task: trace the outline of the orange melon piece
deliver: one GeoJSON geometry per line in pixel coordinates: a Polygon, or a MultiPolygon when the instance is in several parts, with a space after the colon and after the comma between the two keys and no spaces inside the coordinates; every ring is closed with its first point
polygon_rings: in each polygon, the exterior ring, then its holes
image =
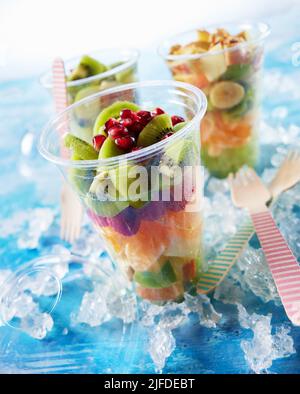
{"type": "Polygon", "coordinates": [[[172,285],[172,286],[164,288],[156,289],[151,288],[137,287],[137,292],[140,297],[144,299],[146,299],[150,301],[168,301],[175,300],[181,296],[182,296],[184,291],[182,283],[176,283],[172,285]]]}
{"type": "Polygon", "coordinates": [[[163,253],[169,243],[169,236],[165,229],[165,227],[158,222],[142,221],[139,231],[134,236],[128,237],[122,235],[112,229],[107,227],[102,229],[103,236],[113,249],[115,253],[119,255],[122,259],[127,261],[134,270],[139,271],[143,271],[147,270],[157,262],[159,258],[163,253]]]}
{"type": "Polygon", "coordinates": [[[186,257],[194,258],[200,253],[201,249],[202,223],[202,219],[200,214],[196,212],[189,212],[181,211],[179,212],[171,212],[168,214],[166,227],[170,237],[170,242],[164,253],[165,256],[186,257]]]}

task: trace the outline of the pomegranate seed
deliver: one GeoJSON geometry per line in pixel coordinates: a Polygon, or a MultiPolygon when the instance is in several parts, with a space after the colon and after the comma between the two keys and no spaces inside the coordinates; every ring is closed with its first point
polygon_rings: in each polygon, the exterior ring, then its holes
{"type": "Polygon", "coordinates": [[[121,119],[125,119],[127,118],[132,119],[134,117],[134,113],[133,111],[128,109],[125,109],[121,111],[120,115],[121,119]]]}
{"type": "Polygon", "coordinates": [[[144,127],[152,120],[152,116],[150,112],[148,111],[141,111],[137,112],[137,114],[140,119],[140,121],[144,127]]]}
{"type": "Polygon", "coordinates": [[[171,117],[173,127],[174,126],[177,124],[185,121],[184,118],[175,115],[171,117]]]}
{"type": "Polygon", "coordinates": [[[130,118],[125,118],[123,119],[122,119],[120,123],[124,126],[124,127],[129,128],[133,125],[134,121],[130,118]]]}
{"type": "Polygon", "coordinates": [[[128,130],[123,126],[122,125],[118,125],[118,126],[113,127],[108,130],[108,133],[111,138],[114,139],[125,136],[127,133],[128,135],[128,130]]]}
{"type": "Polygon", "coordinates": [[[166,134],[165,134],[162,139],[166,139],[173,135],[173,134],[174,133],[170,132],[166,134]]]}
{"type": "Polygon", "coordinates": [[[158,115],[164,114],[165,113],[163,109],[162,111],[162,109],[158,107],[159,108],[154,109],[151,113],[153,117],[154,115],[154,117],[158,115]]]}
{"type": "Polygon", "coordinates": [[[133,122],[135,123],[131,126],[130,131],[134,133],[135,134],[136,134],[140,133],[144,126],[139,122],[133,122]]]}
{"type": "Polygon", "coordinates": [[[105,124],[105,131],[107,131],[111,128],[115,126],[118,126],[119,124],[119,123],[116,119],[112,118],[110,118],[105,124]]]}
{"type": "Polygon", "coordinates": [[[98,134],[100,135],[96,135],[93,139],[93,145],[95,149],[95,150],[100,151],[101,147],[103,144],[106,138],[104,135],[98,134]]]}
{"type": "Polygon", "coordinates": [[[141,118],[147,118],[151,117],[151,115],[150,111],[146,111],[142,110],[137,112],[137,116],[139,116],[141,118]]]}
{"type": "Polygon", "coordinates": [[[115,141],[116,145],[123,150],[131,150],[134,144],[134,138],[130,136],[125,136],[115,139],[115,141]]]}

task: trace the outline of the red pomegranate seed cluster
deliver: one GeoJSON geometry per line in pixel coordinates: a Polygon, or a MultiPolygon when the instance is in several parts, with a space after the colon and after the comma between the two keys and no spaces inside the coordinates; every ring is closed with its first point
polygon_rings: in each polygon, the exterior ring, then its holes
{"type": "Polygon", "coordinates": [[[174,126],[177,124],[185,121],[184,118],[175,115],[171,117],[173,127],[174,126]]]}
{"type": "MultiPolygon", "coordinates": [[[[166,113],[160,108],[156,108],[152,111],[141,110],[137,112],[135,112],[129,109],[125,109],[121,111],[119,119],[110,118],[104,125],[104,131],[114,140],[116,145],[122,150],[129,152],[139,150],[143,148],[135,146],[139,134],[143,129],[154,117],[166,113]]],[[[93,138],[93,146],[98,152],[106,139],[104,135],[98,135],[93,138]]],[[[184,121],[183,117],[175,116],[171,116],[173,126],[176,124],[184,121]]],[[[170,132],[163,137],[167,138],[173,134],[170,132]]]]}

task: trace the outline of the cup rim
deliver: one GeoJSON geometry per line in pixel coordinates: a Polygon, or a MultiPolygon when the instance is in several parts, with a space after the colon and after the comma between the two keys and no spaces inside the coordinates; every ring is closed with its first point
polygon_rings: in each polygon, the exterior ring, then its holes
{"type": "Polygon", "coordinates": [[[135,160],[149,156],[163,149],[163,147],[183,137],[190,129],[191,125],[196,118],[202,119],[206,111],[207,105],[207,100],[205,94],[198,88],[192,85],[182,82],[170,80],[152,80],[148,81],[136,82],[119,86],[104,90],[83,99],[69,106],[64,110],[48,121],[42,130],[38,143],[38,149],[40,154],[46,159],[58,165],[76,168],[91,168],[103,166],[113,166],[117,163],[125,162],[128,160],[135,160]],[[46,146],[47,137],[55,125],[57,121],[67,115],[72,110],[77,107],[95,99],[110,94],[121,92],[125,90],[138,88],[141,87],[160,87],[163,86],[175,87],[181,88],[193,93],[197,101],[197,111],[191,120],[180,130],[167,139],[162,140],[157,143],[144,148],[139,151],[130,152],[123,155],[113,157],[105,159],[87,160],[73,161],[75,160],[66,159],[50,153],[46,146]]]}
{"type": "MultiPolygon", "coordinates": [[[[109,51],[123,52],[127,52],[131,53],[130,59],[118,66],[101,73],[85,78],[80,79],[72,81],[67,81],[66,84],[67,88],[72,87],[78,86],[95,81],[95,80],[108,78],[133,66],[138,60],[140,56],[140,50],[133,48],[106,48],[96,51],[89,51],[86,55],[92,55],[97,52],[98,53],[109,51]]],[[[39,79],[41,85],[46,88],[51,89],[53,85],[52,82],[52,74],[51,70],[49,70],[41,75],[39,79]]],[[[71,58],[65,59],[64,63],[72,62],[80,59],[82,55],[78,55],[71,58]]]]}
{"type": "MultiPolygon", "coordinates": [[[[193,60],[203,58],[212,55],[217,55],[223,53],[234,51],[238,49],[246,47],[250,44],[256,44],[262,41],[269,35],[271,30],[269,24],[262,22],[246,22],[236,23],[232,22],[223,24],[228,27],[233,26],[237,27],[238,26],[245,29],[247,26],[256,27],[260,33],[258,37],[238,44],[232,47],[225,48],[218,50],[208,51],[203,53],[195,54],[186,54],[178,55],[164,54],[164,45],[172,39],[199,30],[199,27],[195,27],[192,29],[186,30],[168,37],[158,46],[157,51],[158,55],[167,61],[186,60],[193,60]]],[[[216,24],[212,24],[202,27],[206,30],[212,29],[216,29],[220,26],[216,24]]]]}

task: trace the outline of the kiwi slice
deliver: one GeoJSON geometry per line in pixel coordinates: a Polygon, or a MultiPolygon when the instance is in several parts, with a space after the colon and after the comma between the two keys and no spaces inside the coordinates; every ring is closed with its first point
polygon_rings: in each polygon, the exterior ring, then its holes
{"type": "Polygon", "coordinates": [[[126,164],[118,167],[109,171],[111,176],[112,181],[115,187],[123,198],[128,200],[130,205],[135,208],[138,209],[142,207],[147,203],[149,198],[148,183],[148,177],[147,180],[147,188],[145,202],[144,198],[137,200],[130,200],[129,195],[129,189],[132,183],[139,180],[139,173],[137,172],[136,176],[129,176],[134,174],[133,168],[138,167],[132,164],[126,164]]]}
{"type": "Polygon", "coordinates": [[[227,177],[231,173],[236,173],[242,166],[246,165],[250,167],[256,166],[258,161],[259,155],[259,150],[258,143],[256,138],[252,138],[248,143],[244,145],[237,148],[229,148],[225,150],[218,156],[214,157],[210,156],[206,147],[201,147],[201,160],[212,176],[222,179],[227,177]]]}
{"type": "MultiPolygon", "coordinates": [[[[71,168],[69,172],[69,179],[71,183],[76,190],[79,194],[80,195],[86,195],[88,192],[95,176],[96,175],[96,171],[89,169],[71,168]]],[[[81,160],[81,158],[75,153],[73,153],[72,158],[72,160],[81,160]]]]}
{"type": "Polygon", "coordinates": [[[163,288],[168,287],[177,281],[176,275],[171,263],[168,260],[162,267],[160,271],[158,272],[144,271],[146,272],[136,272],[134,276],[134,280],[142,286],[148,288],[163,288]]]}
{"type": "Polygon", "coordinates": [[[251,65],[249,64],[233,64],[229,66],[228,65],[226,72],[223,74],[222,79],[227,80],[238,80],[246,78],[249,74],[251,70],[251,65]]]}
{"type": "Polygon", "coordinates": [[[185,126],[186,126],[188,122],[179,122],[181,123],[177,123],[173,128],[173,131],[176,132],[180,130],[185,126]]]}
{"type": "Polygon", "coordinates": [[[107,71],[107,67],[103,64],[97,60],[87,55],[84,55],[80,60],[79,64],[70,74],[68,79],[71,81],[85,78],[99,74],[104,72],[107,71]]]}
{"type": "Polygon", "coordinates": [[[197,149],[194,142],[191,140],[178,140],[170,145],[166,150],[160,162],[159,167],[160,172],[164,175],[168,177],[173,177],[178,166],[180,166],[186,161],[186,157],[194,151],[193,155],[197,155],[197,149]]]}
{"type": "Polygon", "coordinates": [[[119,149],[113,140],[109,137],[104,141],[104,142],[100,150],[98,159],[104,159],[112,157],[121,155],[123,152],[123,151],[119,149]]]}
{"type": "Polygon", "coordinates": [[[95,177],[90,187],[89,192],[85,200],[86,204],[90,208],[98,215],[106,217],[113,217],[129,206],[129,203],[126,201],[119,201],[119,193],[115,188],[110,178],[109,173],[104,171],[95,177]]]}
{"type": "Polygon", "coordinates": [[[160,114],[162,115],[155,116],[143,129],[140,133],[137,142],[138,146],[146,147],[158,142],[169,132],[173,132],[172,123],[170,116],[166,114],[160,114]]]}
{"type": "Polygon", "coordinates": [[[133,111],[138,111],[141,109],[137,105],[131,102],[127,101],[117,101],[104,109],[101,111],[96,120],[94,126],[94,135],[97,135],[100,128],[102,126],[111,118],[119,118],[120,114],[121,111],[125,109],[129,109],[133,111]]]}
{"type": "Polygon", "coordinates": [[[96,160],[98,157],[98,152],[90,145],[86,142],[80,139],[69,133],[67,133],[64,138],[64,143],[67,148],[72,149],[74,154],[82,160],[96,160]]]}
{"type": "Polygon", "coordinates": [[[113,217],[117,215],[129,206],[129,203],[125,201],[102,201],[97,199],[96,195],[90,192],[89,192],[85,199],[85,202],[88,207],[94,212],[98,215],[105,217],[113,217]]]}
{"type": "Polygon", "coordinates": [[[72,70],[71,74],[67,77],[68,81],[71,81],[78,80],[86,78],[90,76],[89,71],[89,70],[85,65],[79,64],[76,68],[72,70]]]}

